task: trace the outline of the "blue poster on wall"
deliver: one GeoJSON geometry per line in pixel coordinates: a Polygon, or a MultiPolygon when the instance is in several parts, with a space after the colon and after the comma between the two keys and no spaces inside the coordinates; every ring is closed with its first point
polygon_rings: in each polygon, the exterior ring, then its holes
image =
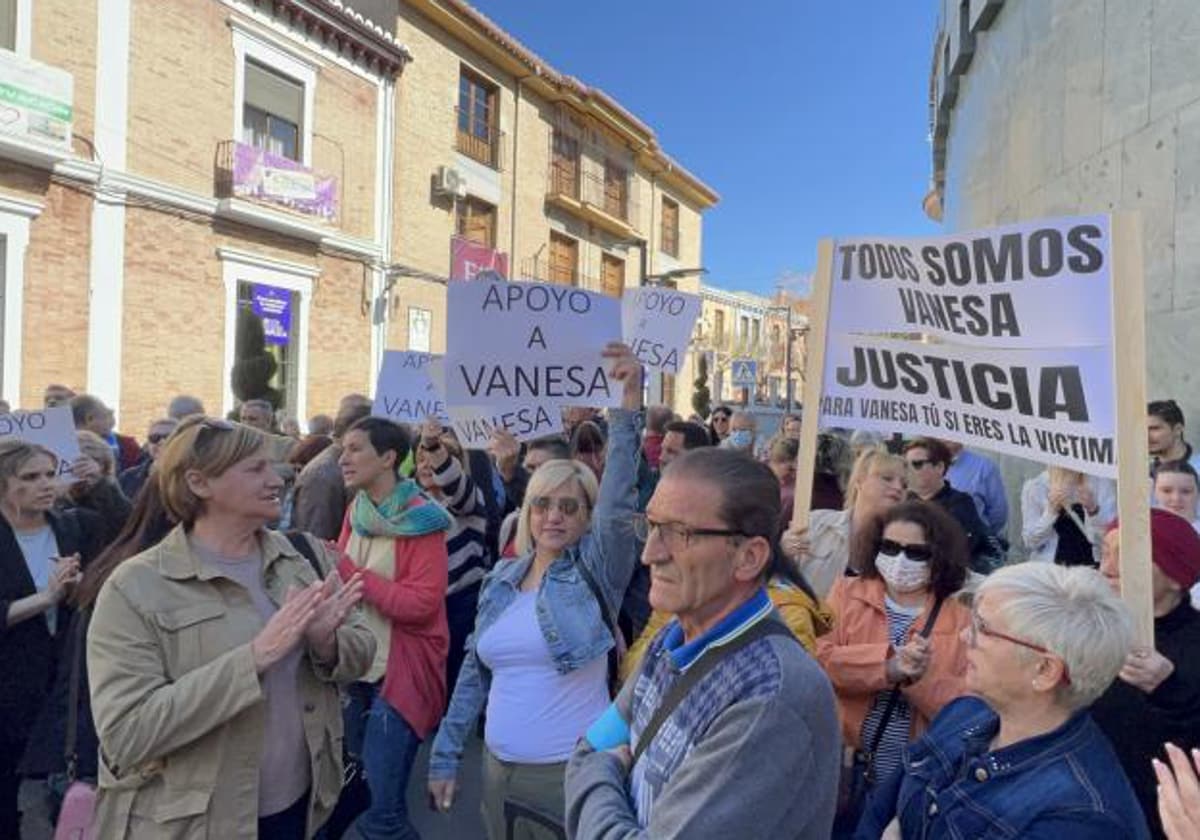
{"type": "Polygon", "coordinates": [[[262,320],[267,344],[284,345],[289,343],[291,312],[291,291],[263,284],[254,284],[252,288],[251,310],[262,320]]]}

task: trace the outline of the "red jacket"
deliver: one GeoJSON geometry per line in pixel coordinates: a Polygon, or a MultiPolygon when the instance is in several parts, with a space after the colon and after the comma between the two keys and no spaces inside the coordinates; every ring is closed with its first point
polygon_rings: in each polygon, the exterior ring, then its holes
{"type": "Polygon", "coordinates": [[[135,466],[140,462],[143,455],[142,449],[135,438],[115,433],[115,438],[119,452],[117,467],[117,473],[135,466]]]}
{"type": "Polygon", "coordinates": [[[661,434],[647,432],[644,437],[642,449],[647,463],[652,469],[657,470],[660,468],[660,463],[663,441],[665,436],[661,434]]]}
{"type": "MultiPolygon", "coordinates": [[[[448,560],[445,531],[428,535],[394,540],[396,565],[393,580],[360,568],[344,553],[337,568],[344,582],[361,570],[364,577],[364,600],[391,620],[390,647],[381,695],[404,719],[421,739],[425,739],[436,727],[447,704],[446,663],[449,650],[449,635],[444,597],[448,584],[448,560]]],[[[349,513],[346,515],[337,546],[344,552],[350,537],[349,513]]]]}

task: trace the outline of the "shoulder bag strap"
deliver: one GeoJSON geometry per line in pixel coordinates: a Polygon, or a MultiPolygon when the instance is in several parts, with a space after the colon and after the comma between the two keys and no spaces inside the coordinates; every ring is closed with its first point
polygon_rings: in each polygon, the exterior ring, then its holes
{"type": "Polygon", "coordinates": [[[73,644],[71,667],[69,679],[68,705],[66,719],[66,728],[64,740],[64,754],[68,783],[74,782],[77,777],[78,754],[76,749],[77,743],[78,711],[84,659],[83,650],[86,644],[86,630],[90,615],[90,608],[76,612],[74,632],[71,640],[73,644]]]}
{"type": "MultiPolygon", "coordinates": [[[[888,700],[878,726],[873,736],[870,748],[865,752],[866,770],[866,776],[869,782],[873,782],[874,766],[874,760],[883,736],[892,717],[901,695],[901,689],[898,685],[889,692],[888,700]]],[[[927,639],[932,631],[943,604],[943,599],[938,598],[935,602],[931,611],[919,635],[927,639]]]]}
{"type": "Polygon", "coordinates": [[[695,661],[674,684],[656,709],[647,726],[639,734],[637,746],[633,753],[634,765],[650,744],[665,721],[693,688],[725,658],[759,639],[774,635],[790,637],[795,642],[795,637],[787,627],[772,617],[762,619],[730,642],[720,646],[710,648],[695,661]]]}
{"type": "Polygon", "coordinates": [[[576,564],[590,591],[597,602],[602,616],[614,638],[614,646],[609,650],[607,664],[607,676],[610,689],[615,691],[618,684],[620,646],[623,642],[617,637],[620,631],[611,609],[597,581],[585,564],[580,560],[576,564]]]}
{"type": "Polygon", "coordinates": [[[285,536],[297,551],[307,559],[319,579],[324,579],[324,573],[322,569],[315,550],[312,544],[303,532],[295,530],[285,531],[285,536]]]}

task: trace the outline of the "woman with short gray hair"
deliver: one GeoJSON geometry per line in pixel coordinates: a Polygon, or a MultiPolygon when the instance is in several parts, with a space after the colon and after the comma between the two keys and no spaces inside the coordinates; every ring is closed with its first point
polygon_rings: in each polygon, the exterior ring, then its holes
{"type": "Polygon", "coordinates": [[[967,688],[973,695],[948,704],[923,738],[904,749],[902,769],[875,790],[855,837],[878,838],[898,828],[903,836],[989,836],[994,832],[1025,838],[1149,838],[1147,827],[1129,783],[1112,748],[1086,710],[1119,672],[1132,645],[1132,624],[1126,608],[1095,570],[1028,563],[995,571],[978,589],[970,626],[962,632],[968,646],[967,688]]]}

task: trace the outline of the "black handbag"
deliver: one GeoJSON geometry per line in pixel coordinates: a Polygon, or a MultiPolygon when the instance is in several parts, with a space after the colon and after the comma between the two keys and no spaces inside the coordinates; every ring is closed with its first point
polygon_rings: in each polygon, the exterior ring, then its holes
{"type": "MultiPolygon", "coordinates": [[[[855,751],[843,761],[839,781],[837,817],[839,823],[849,820],[855,822],[863,810],[867,795],[877,782],[875,760],[880,744],[901,697],[901,689],[898,685],[890,691],[880,722],[867,749],[855,751]]],[[[924,638],[928,638],[940,612],[943,600],[937,599],[919,635],[924,638]]]]}

